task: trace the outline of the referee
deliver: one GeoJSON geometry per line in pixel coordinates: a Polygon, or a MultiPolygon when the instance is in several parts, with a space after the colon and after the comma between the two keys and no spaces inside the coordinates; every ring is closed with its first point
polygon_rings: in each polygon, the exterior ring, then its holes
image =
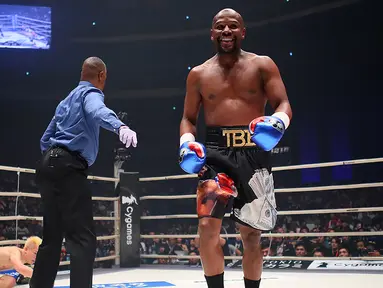
{"type": "Polygon", "coordinates": [[[107,76],[107,70],[104,62],[96,57],[90,57],[83,62],[80,84],[57,106],[54,116],[41,139],[40,144],[43,155],[37,166],[36,173],[36,183],[40,191],[43,210],[43,241],[37,254],[33,275],[30,281],[30,288],[53,288],[59,264],[63,236],[66,240],[67,249],[70,254],[70,288],[92,288],[93,266],[96,250],[96,237],[94,229],[92,208],[91,191],[87,181],[87,175],[88,167],[94,163],[98,152],[100,127],[118,134],[121,141],[127,148],[131,145],[136,148],[137,144],[136,133],[119,120],[116,114],[105,106],[103,90],[107,76]]]}

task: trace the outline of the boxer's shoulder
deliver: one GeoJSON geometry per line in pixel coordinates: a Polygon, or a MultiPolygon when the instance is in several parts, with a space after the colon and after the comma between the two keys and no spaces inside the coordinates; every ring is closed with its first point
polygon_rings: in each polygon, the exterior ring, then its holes
{"type": "Polygon", "coordinates": [[[7,246],[5,247],[1,247],[0,250],[0,265],[5,265],[9,263],[10,263],[10,257],[13,255],[17,254],[21,255],[20,250],[21,249],[15,246],[7,246]]]}
{"type": "Polygon", "coordinates": [[[268,56],[266,55],[260,55],[255,53],[244,51],[243,52],[243,60],[258,64],[259,65],[268,65],[274,61],[268,56]]]}
{"type": "Polygon", "coordinates": [[[277,65],[275,63],[270,56],[264,55],[256,55],[257,56],[253,58],[253,61],[256,61],[260,68],[268,69],[272,68],[277,65]]]}
{"type": "Polygon", "coordinates": [[[196,75],[200,75],[205,71],[210,68],[217,63],[214,61],[214,57],[213,57],[200,64],[196,66],[191,69],[190,73],[196,75]]]}
{"type": "Polygon", "coordinates": [[[203,79],[205,74],[207,73],[205,72],[210,70],[209,69],[212,65],[213,64],[212,61],[209,61],[210,59],[196,66],[191,69],[188,75],[188,80],[187,80],[189,84],[197,85],[199,88],[201,79],[203,79]]]}

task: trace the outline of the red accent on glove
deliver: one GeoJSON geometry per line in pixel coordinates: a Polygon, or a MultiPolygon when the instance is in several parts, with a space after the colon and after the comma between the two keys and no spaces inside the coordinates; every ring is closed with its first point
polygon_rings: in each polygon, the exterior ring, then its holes
{"type": "Polygon", "coordinates": [[[198,157],[203,158],[204,156],[204,152],[201,146],[197,143],[190,142],[192,143],[188,143],[189,148],[196,153],[198,157]]]}
{"type": "Polygon", "coordinates": [[[258,123],[260,122],[264,122],[265,118],[264,116],[260,117],[259,117],[250,122],[249,127],[250,133],[254,133],[255,128],[258,123]]]}

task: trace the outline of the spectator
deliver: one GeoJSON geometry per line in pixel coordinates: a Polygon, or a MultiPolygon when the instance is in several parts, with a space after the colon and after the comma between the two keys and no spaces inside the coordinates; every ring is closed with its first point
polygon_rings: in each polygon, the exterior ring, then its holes
{"type": "Polygon", "coordinates": [[[340,247],[338,255],[338,257],[350,257],[350,253],[348,248],[346,247],[340,247]]]}
{"type": "Polygon", "coordinates": [[[298,243],[295,247],[295,253],[297,257],[302,257],[307,256],[307,250],[304,244],[302,243],[298,243]]]}

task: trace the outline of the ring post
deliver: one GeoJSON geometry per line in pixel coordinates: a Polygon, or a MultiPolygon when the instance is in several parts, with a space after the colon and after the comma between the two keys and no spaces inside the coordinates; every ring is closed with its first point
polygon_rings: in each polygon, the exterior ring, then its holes
{"type": "Polygon", "coordinates": [[[120,175],[120,188],[119,186],[121,207],[120,220],[120,267],[140,267],[140,220],[141,212],[139,198],[139,172],[121,172],[120,175]]]}

